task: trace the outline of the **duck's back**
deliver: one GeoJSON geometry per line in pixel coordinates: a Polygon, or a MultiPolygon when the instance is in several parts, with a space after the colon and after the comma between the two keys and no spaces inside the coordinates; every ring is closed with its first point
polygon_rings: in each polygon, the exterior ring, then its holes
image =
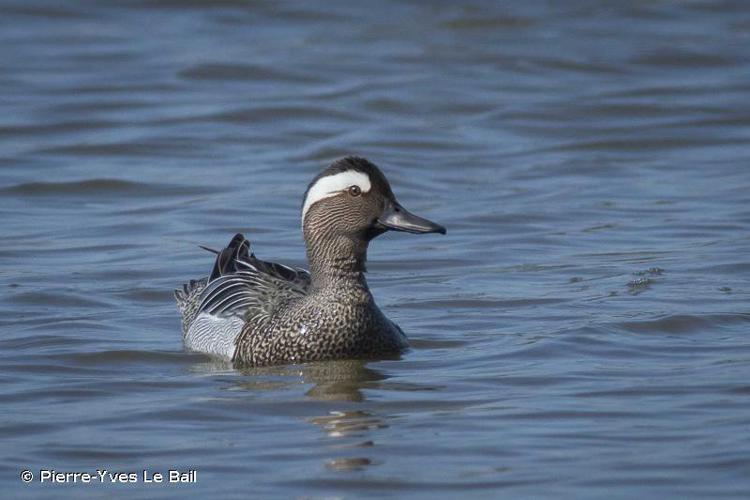
{"type": "Polygon", "coordinates": [[[207,279],[191,282],[174,293],[183,319],[183,338],[185,346],[189,349],[229,359],[233,357],[237,338],[248,323],[263,331],[281,309],[305,296],[310,283],[309,275],[306,271],[260,260],[249,252],[249,243],[242,234],[237,234],[225,249],[218,253],[211,275],[207,279]]]}

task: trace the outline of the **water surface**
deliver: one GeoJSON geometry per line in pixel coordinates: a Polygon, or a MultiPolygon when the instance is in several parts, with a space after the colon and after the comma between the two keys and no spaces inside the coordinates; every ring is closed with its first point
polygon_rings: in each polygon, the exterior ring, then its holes
{"type": "Polygon", "coordinates": [[[385,2],[376,4],[163,0],[108,2],[5,1],[0,4],[1,112],[0,121],[0,375],[0,492],[5,497],[179,497],[186,495],[271,498],[442,497],[525,498],[742,498],[750,488],[750,141],[750,10],[744,1],[560,2],[385,2]],[[238,371],[183,350],[172,289],[209,271],[213,258],[197,245],[223,246],[238,230],[247,234],[261,258],[305,266],[298,220],[302,194],[309,180],[332,159],[351,153],[363,154],[384,168],[404,206],[449,227],[448,236],[385,235],[371,245],[369,282],[380,305],[408,334],[414,347],[397,360],[333,362],[238,371]],[[23,484],[20,470],[96,471],[198,470],[198,482],[191,485],[23,484]]]}

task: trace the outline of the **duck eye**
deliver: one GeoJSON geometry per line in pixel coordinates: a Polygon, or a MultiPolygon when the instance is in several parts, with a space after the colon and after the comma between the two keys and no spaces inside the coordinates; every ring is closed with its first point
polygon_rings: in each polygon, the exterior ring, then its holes
{"type": "Polygon", "coordinates": [[[355,197],[360,195],[361,193],[361,189],[358,185],[353,185],[348,188],[348,191],[350,195],[355,197]]]}

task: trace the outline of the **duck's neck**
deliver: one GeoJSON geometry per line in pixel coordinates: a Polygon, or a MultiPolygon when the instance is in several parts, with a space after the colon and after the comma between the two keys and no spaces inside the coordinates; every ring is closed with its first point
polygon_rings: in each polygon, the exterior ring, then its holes
{"type": "Polygon", "coordinates": [[[367,242],[354,240],[345,236],[336,236],[307,241],[306,247],[312,282],[313,289],[340,288],[354,288],[361,289],[369,294],[365,277],[367,250],[367,242]]]}

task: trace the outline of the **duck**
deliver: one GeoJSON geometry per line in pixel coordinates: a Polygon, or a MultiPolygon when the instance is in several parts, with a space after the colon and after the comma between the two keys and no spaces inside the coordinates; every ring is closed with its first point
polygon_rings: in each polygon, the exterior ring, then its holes
{"type": "Polygon", "coordinates": [[[210,274],[202,279],[190,280],[174,293],[182,321],[183,342],[187,350],[200,352],[231,362],[235,367],[292,364],[329,360],[381,358],[400,354],[410,345],[402,329],[384,315],[375,302],[365,277],[368,246],[373,239],[389,230],[415,234],[446,233],[444,226],[410,213],[397,200],[386,177],[376,165],[363,157],[348,156],[335,161],[313,178],[304,194],[301,210],[301,224],[309,270],[262,260],[256,257],[244,235],[236,234],[224,248],[217,252],[210,274]]]}

